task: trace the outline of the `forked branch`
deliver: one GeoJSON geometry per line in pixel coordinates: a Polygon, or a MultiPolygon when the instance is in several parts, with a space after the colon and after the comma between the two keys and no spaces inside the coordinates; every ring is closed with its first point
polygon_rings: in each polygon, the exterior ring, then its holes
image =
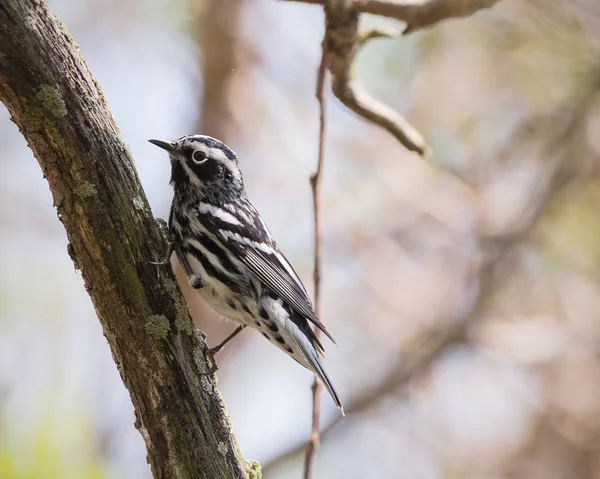
{"type": "Polygon", "coordinates": [[[406,148],[426,158],[431,152],[423,137],[411,124],[392,108],[372,97],[356,78],[353,65],[360,48],[370,39],[394,36],[391,32],[376,29],[366,32],[359,32],[359,13],[366,13],[378,15],[403,21],[406,25],[403,34],[407,34],[446,19],[471,15],[479,10],[492,6],[500,0],[286,0],[325,6],[326,30],[325,36],[329,57],[328,68],[331,74],[333,93],[346,107],[365,119],[385,129],[391,134],[406,148]]]}
{"type": "MultiPolygon", "coordinates": [[[[402,34],[407,34],[423,28],[431,26],[441,21],[448,19],[469,16],[480,10],[490,8],[501,0],[347,0],[350,6],[360,13],[366,13],[396,19],[407,24],[402,34]]],[[[324,5],[327,0],[283,0],[319,5],[324,5]]]]}

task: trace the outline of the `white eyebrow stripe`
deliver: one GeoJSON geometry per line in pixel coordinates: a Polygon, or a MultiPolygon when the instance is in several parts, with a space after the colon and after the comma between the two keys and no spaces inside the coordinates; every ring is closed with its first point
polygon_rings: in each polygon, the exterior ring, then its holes
{"type": "Polygon", "coordinates": [[[198,206],[199,212],[203,214],[209,214],[216,218],[220,219],[220,220],[233,225],[242,225],[241,221],[232,214],[214,205],[208,203],[200,202],[198,206]]]}
{"type": "Polygon", "coordinates": [[[230,161],[226,154],[220,149],[218,148],[208,148],[208,151],[204,150],[207,155],[212,158],[222,161],[230,161]]]}
{"type": "Polygon", "coordinates": [[[211,154],[213,149],[210,148],[206,145],[202,143],[196,143],[192,144],[193,151],[201,151],[205,153],[208,157],[211,154]]]}

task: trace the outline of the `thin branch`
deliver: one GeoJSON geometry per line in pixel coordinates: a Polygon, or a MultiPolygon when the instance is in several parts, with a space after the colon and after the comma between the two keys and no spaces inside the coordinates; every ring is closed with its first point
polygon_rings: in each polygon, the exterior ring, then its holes
{"type": "MultiPolygon", "coordinates": [[[[441,21],[448,19],[469,16],[480,10],[490,8],[501,0],[353,0],[351,5],[357,12],[382,16],[398,20],[407,24],[403,34],[407,34],[423,28],[431,26],[441,21]]],[[[283,0],[319,5],[324,5],[325,0],[283,0]]]]}
{"type": "MultiPolygon", "coordinates": [[[[325,38],[322,43],[322,56],[318,71],[315,94],[319,104],[319,129],[318,158],[316,171],[310,176],[314,213],[314,279],[315,313],[320,317],[321,246],[320,194],[324,159],[325,135],[325,125],[326,121],[325,110],[326,91],[324,87],[328,59],[327,44],[325,38]]],[[[310,479],[312,472],[313,460],[320,443],[320,392],[321,386],[315,375],[312,386],[312,418],[311,433],[306,448],[304,466],[304,479],[310,479]]],[[[321,336],[321,332],[317,327],[315,333],[319,340],[321,336]]]]}
{"type": "Polygon", "coordinates": [[[388,17],[405,22],[406,27],[402,34],[407,34],[423,28],[431,26],[446,19],[469,16],[480,10],[491,7],[500,0],[412,0],[405,1],[390,0],[354,0],[353,5],[359,11],[366,13],[388,17]]]}
{"type": "Polygon", "coordinates": [[[359,14],[344,1],[325,2],[326,28],[326,39],[329,56],[328,68],[331,74],[333,93],[345,106],[365,119],[385,129],[391,134],[407,149],[415,152],[424,157],[428,156],[429,149],[420,133],[415,129],[398,113],[388,106],[372,97],[356,79],[354,68],[354,61],[360,49],[368,40],[390,36],[389,30],[373,30],[366,32],[359,32],[358,26],[359,14]]]}
{"type": "Polygon", "coordinates": [[[283,0],[296,1],[324,6],[326,18],[326,40],[329,57],[328,67],[331,73],[333,93],[346,107],[368,121],[388,131],[406,148],[424,157],[429,157],[430,150],[423,137],[410,123],[391,107],[373,98],[356,79],[353,65],[357,55],[366,42],[372,39],[391,36],[389,31],[377,30],[361,33],[358,28],[359,13],[368,13],[396,19],[406,23],[403,35],[431,25],[445,19],[470,15],[481,9],[493,6],[498,0],[336,0],[283,0]]]}

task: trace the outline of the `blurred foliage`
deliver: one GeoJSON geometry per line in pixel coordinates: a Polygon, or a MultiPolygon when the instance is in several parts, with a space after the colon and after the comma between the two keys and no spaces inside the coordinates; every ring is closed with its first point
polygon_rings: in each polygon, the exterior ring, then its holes
{"type": "Polygon", "coordinates": [[[69,418],[57,418],[55,412],[48,407],[41,417],[37,419],[32,429],[26,432],[16,441],[7,441],[7,438],[0,436],[0,479],[101,479],[110,477],[108,467],[103,459],[94,454],[94,434],[87,415],[79,412],[74,408],[70,411],[69,418]]]}
{"type": "Polygon", "coordinates": [[[576,268],[597,277],[600,264],[600,210],[600,180],[591,180],[583,183],[576,188],[565,191],[553,198],[544,217],[541,222],[540,229],[542,233],[541,244],[549,260],[563,268],[576,268]]]}

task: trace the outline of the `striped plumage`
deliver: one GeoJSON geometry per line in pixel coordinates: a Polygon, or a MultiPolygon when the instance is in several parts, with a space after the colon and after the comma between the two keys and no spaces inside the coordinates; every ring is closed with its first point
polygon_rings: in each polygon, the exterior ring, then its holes
{"type": "Polygon", "coordinates": [[[342,404],[318,357],[324,349],[309,323],[313,324],[334,341],[314,312],[310,298],[297,274],[278,248],[267,227],[246,195],[236,154],[219,140],[207,136],[191,135],[172,142],[149,140],[154,144],[168,151],[172,167],[171,183],[175,191],[169,221],[169,230],[174,240],[175,250],[190,282],[211,307],[228,319],[242,326],[249,326],[261,332],[269,341],[315,374],[328,390],[338,408],[343,412],[342,404]]]}

